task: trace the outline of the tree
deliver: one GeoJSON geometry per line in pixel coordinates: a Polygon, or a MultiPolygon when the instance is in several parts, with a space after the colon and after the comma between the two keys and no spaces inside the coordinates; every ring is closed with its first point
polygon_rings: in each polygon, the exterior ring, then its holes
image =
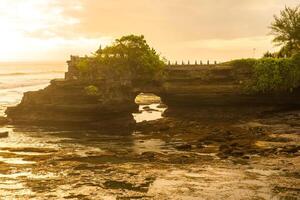
{"type": "Polygon", "coordinates": [[[285,7],[285,9],[281,11],[280,16],[274,16],[274,21],[271,25],[270,27],[271,31],[271,34],[275,36],[273,40],[274,43],[279,46],[282,46],[281,50],[278,52],[278,56],[285,57],[289,57],[293,55],[295,53],[300,51],[300,5],[294,8],[285,7]]]}
{"type": "Polygon", "coordinates": [[[268,51],[263,54],[263,58],[275,58],[276,57],[275,53],[272,53],[268,51]]]}
{"type": "Polygon", "coordinates": [[[158,79],[162,72],[163,67],[165,66],[165,62],[155,50],[148,45],[143,35],[139,36],[133,35],[128,35],[116,40],[111,46],[108,46],[103,49],[99,49],[95,54],[96,65],[101,66],[106,66],[106,70],[108,74],[113,74],[120,77],[129,77],[138,79],[140,78],[148,80],[158,79]]]}

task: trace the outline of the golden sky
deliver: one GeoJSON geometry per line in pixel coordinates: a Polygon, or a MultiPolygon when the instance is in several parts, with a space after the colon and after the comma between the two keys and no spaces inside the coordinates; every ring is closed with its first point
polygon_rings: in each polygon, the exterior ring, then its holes
{"type": "Polygon", "coordinates": [[[89,54],[97,49],[100,44],[104,45],[108,44],[115,38],[127,34],[144,34],[150,45],[154,47],[165,57],[173,61],[190,60],[213,60],[222,61],[235,58],[259,56],[267,50],[274,50],[269,33],[268,27],[272,20],[274,14],[278,14],[285,6],[296,6],[300,0],[0,0],[0,62],[15,61],[59,61],[63,62],[68,59],[70,54],[81,55],[89,54]]]}

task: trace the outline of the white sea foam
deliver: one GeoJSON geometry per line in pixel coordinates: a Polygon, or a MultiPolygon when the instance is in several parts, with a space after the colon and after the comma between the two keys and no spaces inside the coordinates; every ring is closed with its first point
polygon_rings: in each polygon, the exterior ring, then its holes
{"type": "Polygon", "coordinates": [[[0,66],[0,116],[2,116],[7,106],[11,106],[15,105],[21,101],[24,92],[31,91],[35,91],[43,88],[47,86],[50,82],[50,80],[57,78],[63,78],[65,69],[65,67],[48,67],[50,66],[42,67],[26,67],[4,66],[0,66]]]}

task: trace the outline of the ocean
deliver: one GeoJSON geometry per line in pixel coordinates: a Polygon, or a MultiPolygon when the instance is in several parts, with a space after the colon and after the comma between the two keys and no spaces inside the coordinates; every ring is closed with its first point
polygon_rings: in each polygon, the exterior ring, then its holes
{"type": "Polygon", "coordinates": [[[66,66],[60,65],[62,66],[50,66],[47,64],[41,64],[39,65],[35,64],[31,66],[24,65],[20,64],[16,65],[6,64],[7,65],[1,64],[0,67],[0,116],[4,116],[5,109],[9,106],[13,106],[17,104],[21,101],[24,92],[31,91],[36,91],[46,87],[50,82],[50,80],[57,78],[63,78],[66,70],[66,66]]]}

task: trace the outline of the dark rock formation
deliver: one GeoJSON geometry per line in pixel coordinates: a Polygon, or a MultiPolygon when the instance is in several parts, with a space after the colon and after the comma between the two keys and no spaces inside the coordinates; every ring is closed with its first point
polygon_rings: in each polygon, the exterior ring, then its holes
{"type": "Polygon", "coordinates": [[[17,107],[8,108],[6,112],[10,120],[14,123],[47,123],[51,122],[56,123],[89,123],[100,125],[115,122],[126,126],[134,121],[131,113],[137,111],[137,106],[134,101],[136,96],[142,92],[149,93],[153,93],[161,97],[162,100],[168,107],[167,115],[181,108],[194,107],[235,106],[269,106],[300,106],[300,91],[278,95],[251,95],[245,94],[244,85],[251,77],[251,73],[246,70],[241,70],[228,66],[168,66],[165,70],[165,77],[163,82],[144,83],[144,81],[125,77],[114,78],[105,76],[96,70],[92,77],[82,76],[75,66],[80,57],[71,57],[65,79],[61,80],[53,80],[48,88],[35,92],[26,92],[22,101],[17,107]],[[96,94],[90,94],[85,89],[91,85],[97,89],[96,94]]]}
{"type": "Polygon", "coordinates": [[[137,105],[131,100],[135,98],[135,94],[128,87],[106,81],[93,82],[99,89],[99,95],[94,96],[88,95],[85,89],[89,84],[88,82],[78,81],[53,80],[48,88],[35,92],[29,92],[25,93],[21,103],[16,107],[8,108],[6,112],[9,118],[15,123],[60,123],[64,124],[69,123],[73,123],[101,125],[106,125],[106,122],[111,122],[110,125],[114,122],[119,122],[118,124],[128,125],[133,122],[131,113],[137,110],[137,105]]]}
{"type": "Polygon", "coordinates": [[[169,106],[183,107],[208,106],[249,106],[247,105],[256,106],[265,106],[300,105],[300,90],[290,93],[261,95],[250,95],[245,92],[245,83],[251,79],[251,71],[236,69],[230,66],[203,66],[199,67],[195,66],[172,66],[167,69],[167,76],[163,85],[163,89],[161,95],[163,102],[169,106]]]}

